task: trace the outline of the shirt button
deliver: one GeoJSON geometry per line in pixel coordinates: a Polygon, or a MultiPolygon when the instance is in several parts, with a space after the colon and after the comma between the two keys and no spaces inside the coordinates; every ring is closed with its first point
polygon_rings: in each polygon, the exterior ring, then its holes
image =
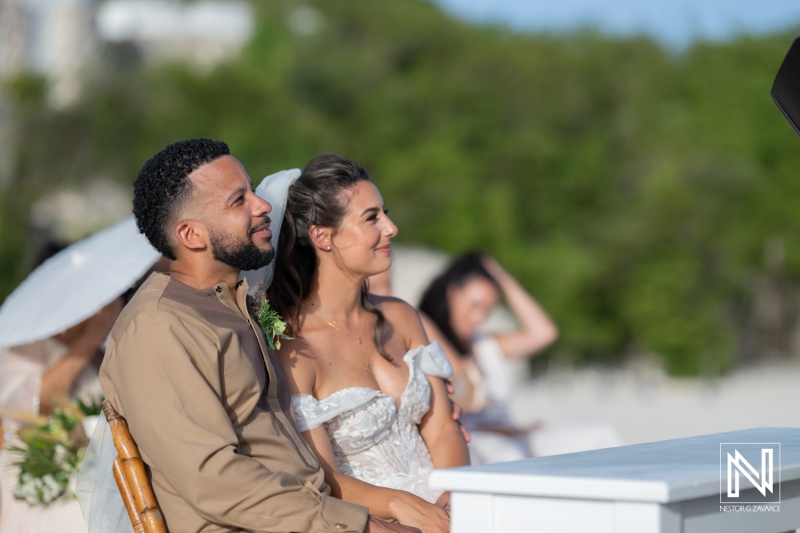
{"type": "Polygon", "coordinates": [[[343,530],[347,529],[347,524],[341,523],[337,523],[336,522],[335,527],[337,530],[343,530]]]}
{"type": "Polygon", "coordinates": [[[222,288],[220,286],[216,286],[215,289],[217,293],[221,293],[222,292],[222,288]]]}

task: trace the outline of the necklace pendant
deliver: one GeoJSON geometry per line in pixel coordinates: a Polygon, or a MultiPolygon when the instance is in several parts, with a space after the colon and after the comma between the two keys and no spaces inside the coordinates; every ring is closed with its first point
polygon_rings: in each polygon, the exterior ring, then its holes
{"type": "Polygon", "coordinates": [[[363,344],[361,337],[358,337],[359,344],[363,344]]]}

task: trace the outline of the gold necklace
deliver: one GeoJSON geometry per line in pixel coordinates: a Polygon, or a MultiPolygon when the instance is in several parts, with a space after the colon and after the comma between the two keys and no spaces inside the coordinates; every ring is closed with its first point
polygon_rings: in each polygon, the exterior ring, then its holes
{"type": "MultiPolygon", "coordinates": [[[[344,331],[353,337],[358,340],[359,344],[363,344],[362,337],[364,323],[363,316],[363,308],[360,313],[361,323],[358,337],[355,335],[345,326],[344,331]]],[[[341,333],[342,330],[337,326],[335,321],[324,320],[326,323],[341,333]]],[[[323,318],[326,318],[323,313],[323,318]]]]}
{"type": "MultiPolygon", "coordinates": [[[[357,339],[360,345],[364,344],[362,343],[363,324],[364,326],[363,308],[360,312],[361,320],[361,324],[358,337],[348,330],[345,326],[344,331],[353,337],[357,339]]],[[[340,332],[343,331],[336,325],[335,321],[331,321],[327,320],[323,313],[323,318],[323,319],[327,324],[335,329],[340,332]]],[[[372,374],[371,366],[368,360],[365,365],[365,369],[371,376],[372,374]]],[[[321,310],[320,313],[322,314],[321,310]]]]}

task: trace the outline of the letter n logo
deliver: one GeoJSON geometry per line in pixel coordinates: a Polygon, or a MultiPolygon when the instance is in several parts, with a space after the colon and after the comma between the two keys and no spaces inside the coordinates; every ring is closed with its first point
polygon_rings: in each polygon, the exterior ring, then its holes
{"type": "MultiPolygon", "coordinates": [[[[780,503],[780,490],[776,495],[775,470],[776,462],[778,467],[778,476],[780,476],[780,443],[721,443],[720,448],[720,498],[721,503],[767,503],[780,503]]],[[[779,489],[779,478],[777,484],[779,489]]]]}

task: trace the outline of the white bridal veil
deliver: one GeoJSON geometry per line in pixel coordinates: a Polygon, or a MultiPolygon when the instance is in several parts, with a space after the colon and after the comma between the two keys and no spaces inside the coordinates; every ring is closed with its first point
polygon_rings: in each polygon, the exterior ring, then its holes
{"type": "MultiPolygon", "coordinates": [[[[117,452],[114,446],[109,425],[105,418],[101,415],[86,452],[76,486],[76,491],[84,519],[88,524],[88,533],[132,533],[133,529],[114,479],[112,469],[117,452]]],[[[288,189],[301,173],[300,168],[280,171],[265,177],[256,189],[256,194],[270,203],[273,208],[270,213],[273,249],[277,250],[278,237],[282,223],[287,201],[288,189]]],[[[243,276],[247,278],[251,292],[256,290],[259,285],[265,289],[272,282],[274,262],[256,271],[243,272],[243,276]]]]}
{"type": "MultiPolygon", "coordinates": [[[[288,197],[288,189],[297,179],[301,173],[300,169],[293,169],[280,171],[265,177],[255,190],[256,194],[271,204],[272,208],[269,215],[271,221],[270,226],[272,233],[272,248],[277,251],[279,234],[282,224],[288,197]]],[[[247,281],[251,294],[255,292],[260,284],[264,290],[271,284],[274,271],[274,261],[258,270],[242,272],[247,281]]]]}

